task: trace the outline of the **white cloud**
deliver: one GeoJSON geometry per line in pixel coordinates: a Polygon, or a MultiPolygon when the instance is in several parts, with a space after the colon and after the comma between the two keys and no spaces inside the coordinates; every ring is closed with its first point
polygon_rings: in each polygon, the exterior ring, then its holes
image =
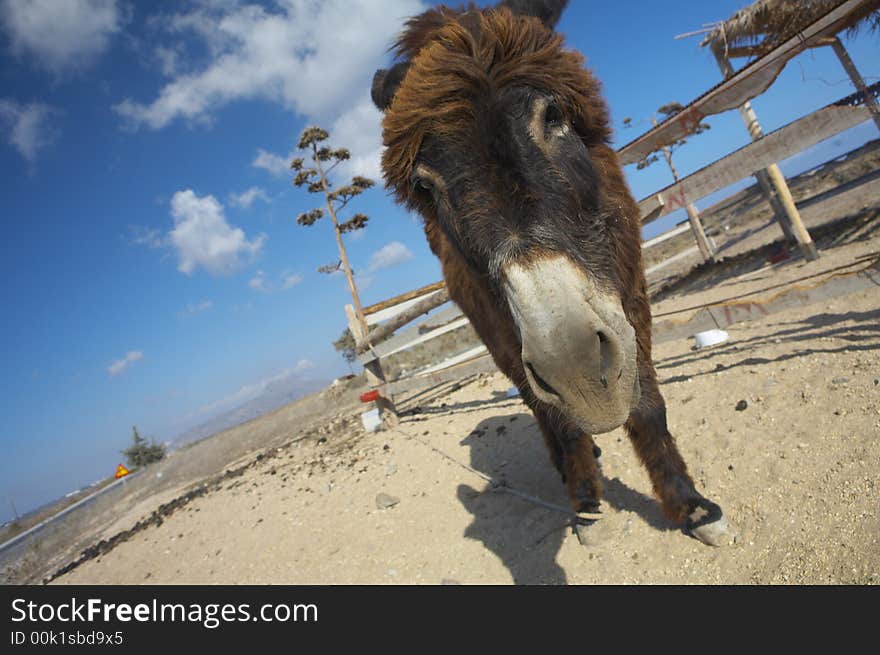
{"type": "Polygon", "coordinates": [[[56,138],[58,129],[50,120],[59,112],[46,104],[36,102],[25,104],[20,104],[12,100],[0,99],[0,133],[22,156],[30,165],[34,165],[40,151],[51,144],[56,138]]]}
{"type": "Polygon", "coordinates": [[[289,109],[308,116],[323,116],[336,107],[350,105],[353,97],[368,95],[373,71],[386,60],[388,46],[400,30],[403,19],[420,12],[422,5],[416,0],[387,0],[379,4],[373,0],[335,0],[317,3],[297,0],[278,0],[271,10],[254,4],[200,7],[191,12],[174,16],[169,22],[169,30],[179,33],[193,32],[204,41],[213,58],[202,70],[177,77],[161,89],[157,98],[148,105],[131,101],[119,110],[136,124],[158,129],[179,118],[194,119],[211,112],[230,102],[243,99],[261,99],[279,103],[289,109]]]}
{"type": "Polygon", "coordinates": [[[315,368],[316,365],[311,360],[303,358],[297,361],[297,362],[294,368],[294,372],[299,372],[315,368]]]}
{"type": "Polygon", "coordinates": [[[143,359],[144,355],[141,351],[129,351],[123,358],[113,361],[106,369],[110,376],[114,377],[121,374],[132,364],[143,359]]]}
{"type": "Polygon", "coordinates": [[[153,53],[156,60],[159,64],[163,74],[167,77],[172,77],[178,73],[179,68],[180,52],[173,47],[157,46],[153,53]]]}
{"type": "Polygon", "coordinates": [[[205,311],[209,309],[214,305],[213,301],[209,300],[204,300],[198,303],[188,303],[184,313],[187,315],[193,315],[205,311]]]}
{"type": "Polygon", "coordinates": [[[262,233],[252,240],[247,239],[242,229],[231,227],[226,221],[221,204],[211,195],[199,197],[190,189],[174,193],[171,202],[171,212],[176,226],[169,234],[170,243],[177,249],[179,261],[178,270],[186,274],[191,274],[200,266],[213,275],[229,274],[239,268],[243,263],[259,253],[266,238],[262,233]]]}
{"type": "MultiPolygon", "coordinates": [[[[336,182],[345,182],[355,175],[360,175],[378,182],[382,180],[381,161],[382,150],[381,133],[381,114],[368,96],[363,98],[353,107],[336,118],[329,129],[330,143],[334,146],[345,147],[351,152],[351,158],[341,163],[331,175],[336,182]]],[[[259,148],[251,166],[265,170],[277,177],[291,175],[290,161],[303,153],[292,152],[284,156],[259,148]]]]}
{"type": "Polygon", "coordinates": [[[334,178],[349,178],[355,175],[361,175],[377,182],[382,180],[381,163],[382,146],[381,133],[382,114],[375,106],[368,95],[352,108],[337,118],[330,129],[331,139],[334,144],[348,148],[352,154],[352,158],[341,164],[334,172],[334,178]]]}
{"type": "Polygon", "coordinates": [[[271,293],[280,290],[285,290],[293,287],[301,283],[303,279],[302,275],[285,271],[280,274],[280,285],[277,285],[268,279],[264,270],[258,270],[253,277],[249,280],[248,285],[253,290],[265,293],[271,293]]]}
{"type": "MultiPolygon", "coordinates": [[[[356,288],[361,292],[362,292],[370,288],[375,280],[375,277],[372,275],[358,273],[354,276],[356,288]]],[[[346,282],[345,288],[348,292],[349,288],[346,282]]]]}
{"type": "Polygon", "coordinates": [[[264,190],[258,187],[252,187],[239,194],[231,194],[230,200],[233,205],[244,208],[248,208],[258,199],[268,203],[271,200],[264,190]]]}
{"type": "Polygon", "coordinates": [[[132,233],[131,243],[137,245],[142,245],[152,249],[157,249],[165,247],[167,243],[163,237],[159,229],[149,228],[142,226],[129,226],[132,233]]]}
{"type": "Polygon", "coordinates": [[[258,270],[253,278],[249,279],[248,286],[253,290],[267,293],[272,290],[270,285],[266,279],[264,271],[258,270]]]}
{"type": "Polygon", "coordinates": [[[292,153],[285,157],[269,152],[259,147],[256,158],[252,162],[252,167],[264,169],[276,177],[280,177],[290,173],[290,163],[295,155],[292,153]]]}
{"type": "Polygon", "coordinates": [[[299,284],[303,281],[303,277],[300,274],[284,272],[281,276],[282,278],[282,288],[287,289],[291,288],[299,284]]]}
{"type": "Polygon", "coordinates": [[[12,51],[18,56],[28,55],[34,57],[39,65],[56,74],[66,71],[83,69],[92,63],[108,47],[111,37],[120,30],[124,17],[116,0],[0,0],[0,20],[10,40],[12,51]]]}
{"type": "MultiPolygon", "coordinates": [[[[336,118],[329,129],[331,145],[348,148],[352,157],[338,166],[332,173],[332,178],[337,181],[346,181],[355,175],[360,175],[378,182],[382,180],[381,163],[382,146],[381,135],[381,125],[382,115],[368,95],[358,101],[353,107],[336,118]]],[[[303,153],[292,152],[284,156],[259,148],[251,166],[265,170],[277,177],[291,174],[290,161],[303,153]]]]}
{"type": "MultiPolygon", "coordinates": [[[[379,112],[372,106],[369,90],[375,69],[387,64],[387,49],[401,29],[404,20],[425,10],[421,0],[328,0],[320,2],[297,0],[276,0],[268,7],[245,3],[205,4],[163,20],[166,33],[174,40],[195,36],[207,51],[207,63],[179,72],[160,89],[152,100],[123,99],[114,108],[133,127],[162,128],[177,120],[199,123],[210,122],[214,113],[229,103],[245,100],[267,101],[330,127],[335,146],[349,148],[353,158],[339,171],[348,175],[356,173],[378,178],[378,154],[380,150],[379,112]]],[[[290,157],[260,150],[252,165],[279,176],[289,172],[290,157]]],[[[175,70],[182,70],[175,59],[175,70]]]]}
{"type": "Polygon", "coordinates": [[[383,269],[395,266],[405,262],[413,258],[413,253],[402,243],[398,241],[393,241],[372,254],[369,261],[367,272],[370,273],[383,269]]]}

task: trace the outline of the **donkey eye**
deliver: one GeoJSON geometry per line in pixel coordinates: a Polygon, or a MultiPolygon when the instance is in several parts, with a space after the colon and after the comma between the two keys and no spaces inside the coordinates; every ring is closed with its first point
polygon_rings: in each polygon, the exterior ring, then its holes
{"type": "Polygon", "coordinates": [[[562,125],[564,118],[560,109],[555,102],[550,102],[545,110],[544,121],[546,126],[550,128],[558,127],[562,125]]]}
{"type": "Polygon", "coordinates": [[[413,187],[419,192],[428,194],[433,193],[434,187],[433,183],[429,179],[420,176],[413,179],[413,187]]]}

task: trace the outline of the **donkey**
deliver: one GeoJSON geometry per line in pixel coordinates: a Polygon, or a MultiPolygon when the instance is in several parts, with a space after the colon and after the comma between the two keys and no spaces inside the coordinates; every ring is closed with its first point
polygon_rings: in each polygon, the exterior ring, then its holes
{"type": "Polygon", "coordinates": [[[422,215],[428,243],[441,263],[449,295],[465,313],[501,371],[511,379],[534,414],[576,512],[598,512],[601,491],[594,435],[623,426],[647,471],[665,514],[706,544],[728,544],[736,533],[718,505],[699,494],[667,428],[666,412],[651,359],[651,313],[641,258],[640,216],[610,141],[609,114],[597,80],[583,66],[583,56],[563,48],[562,37],[552,31],[568,0],[506,0],[491,9],[437,7],[409,20],[394,47],[398,63],[375,73],[371,98],[384,113],[382,166],[387,185],[399,201],[422,215]]]}

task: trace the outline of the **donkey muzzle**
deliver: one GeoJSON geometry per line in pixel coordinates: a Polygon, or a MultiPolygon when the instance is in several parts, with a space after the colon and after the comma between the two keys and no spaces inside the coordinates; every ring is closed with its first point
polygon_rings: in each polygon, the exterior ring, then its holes
{"type": "Polygon", "coordinates": [[[625,316],[619,296],[600,289],[595,282],[569,259],[559,254],[531,262],[509,264],[504,269],[503,288],[522,342],[522,360],[529,385],[538,399],[558,408],[571,420],[590,434],[607,432],[623,424],[640,398],[635,331],[625,316]]]}

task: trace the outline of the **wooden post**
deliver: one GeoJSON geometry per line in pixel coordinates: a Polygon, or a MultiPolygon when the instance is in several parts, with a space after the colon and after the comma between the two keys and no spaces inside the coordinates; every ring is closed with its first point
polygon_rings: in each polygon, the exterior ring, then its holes
{"type": "Polygon", "coordinates": [[[790,224],[785,215],[785,210],[775,194],[768,172],[765,170],[760,170],[755,172],[754,176],[756,179],[771,207],[777,220],[785,235],[786,242],[792,246],[796,246],[798,242],[793,232],[790,224]]]}
{"type": "MultiPolygon", "coordinates": [[[[364,364],[364,368],[366,380],[370,387],[379,390],[379,397],[376,402],[382,420],[389,428],[399,425],[399,418],[392,397],[387,394],[386,380],[380,358],[364,364]]],[[[357,349],[366,342],[365,323],[362,323],[356,309],[352,305],[346,304],[345,310],[350,330],[355,340],[357,349]]]]}
{"type": "MultiPolygon", "coordinates": [[[[691,230],[704,261],[714,261],[714,251],[706,236],[697,208],[690,201],[685,208],[691,228],[691,230]]],[[[679,183],[679,176],[673,162],[670,147],[664,146],[662,150],[675,182],[679,183]]],[[[651,118],[655,127],[657,124],[656,118],[651,118]]]]}
{"type": "MultiPolygon", "coordinates": [[[[779,203],[783,210],[782,214],[776,214],[777,220],[782,227],[784,221],[788,221],[789,231],[783,225],[782,230],[787,236],[789,232],[794,235],[803,256],[809,261],[817,259],[819,255],[815,245],[804,225],[785,180],[777,164],[772,163],[764,171],[779,203]]],[[[759,122],[749,102],[747,101],[738,108],[753,141],[757,141],[764,136],[759,122]]],[[[712,50],[722,74],[726,78],[732,76],[734,72],[731,63],[719,46],[715,45],[712,50]]]]}
{"type": "Polygon", "coordinates": [[[835,36],[831,41],[831,45],[834,51],[857,90],[861,92],[865,97],[865,102],[869,109],[876,126],[880,131],[880,107],[875,99],[867,90],[866,84],[839,38],[835,36]]]}

